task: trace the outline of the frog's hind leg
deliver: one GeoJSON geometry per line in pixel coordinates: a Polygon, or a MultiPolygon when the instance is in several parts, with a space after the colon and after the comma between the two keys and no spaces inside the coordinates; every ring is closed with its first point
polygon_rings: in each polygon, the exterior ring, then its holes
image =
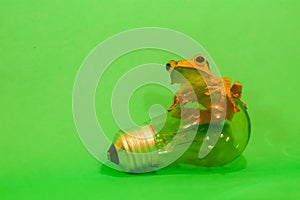
{"type": "Polygon", "coordinates": [[[234,100],[234,96],[232,94],[232,90],[231,92],[232,87],[231,86],[232,80],[229,78],[222,78],[226,93],[228,100],[232,103],[234,111],[235,112],[240,112],[240,111],[237,106],[236,102],[234,100]]]}
{"type": "Polygon", "coordinates": [[[243,104],[244,108],[248,109],[247,108],[247,106],[245,102],[241,100],[242,88],[242,84],[239,82],[235,82],[231,88],[230,91],[233,97],[237,99],[243,104]]]}

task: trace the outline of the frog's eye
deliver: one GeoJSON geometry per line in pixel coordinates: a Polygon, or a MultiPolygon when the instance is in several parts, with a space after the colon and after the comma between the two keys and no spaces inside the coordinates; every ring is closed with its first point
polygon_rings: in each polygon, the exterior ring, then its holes
{"type": "Polygon", "coordinates": [[[168,62],[166,65],[166,70],[169,71],[169,70],[171,67],[171,66],[168,62]]]}
{"type": "Polygon", "coordinates": [[[204,63],[206,59],[202,56],[197,56],[195,59],[195,61],[199,64],[203,64],[204,63]]]}

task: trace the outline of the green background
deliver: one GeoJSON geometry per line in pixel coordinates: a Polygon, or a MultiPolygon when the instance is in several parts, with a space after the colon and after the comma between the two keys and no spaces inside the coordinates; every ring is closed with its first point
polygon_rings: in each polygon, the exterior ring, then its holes
{"type": "MultiPolygon", "coordinates": [[[[0,199],[94,199],[131,199],[135,198],[150,199],[170,198],[175,199],[195,198],[232,199],[299,199],[300,157],[299,99],[298,86],[300,70],[299,70],[300,1],[257,1],[162,1],[97,1],[93,0],[81,1],[1,1],[0,8],[0,111],[0,199]],[[242,164],[231,168],[208,169],[190,166],[172,166],[156,172],[138,175],[131,175],[115,171],[103,166],[89,154],[81,143],[76,131],[72,115],[72,91],[77,72],[83,60],[94,47],[112,35],[129,29],[148,26],[154,26],[174,29],[190,36],[203,45],[219,67],[221,74],[242,82],[244,86],[244,100],[248,103],[253,128],[250,142],[245,152],[242,164]]],[[[107,89],[98,88],[96,96],[98,118],[104,125],[104,129],[112,134],[117,130],[109,109],[109,92],[117,79],[129,69],[139,64],[154,62],[163,63],[176,58],[169,53],[153,50],[146,50],[131,53],[117,60],[106,73],[103,79],[107,89]]],[[[135,102],[138,109],[130,108],[137,121],[147,119],[149,106],[158,99],[143,101],[143,92],[137,93],[131,100],[135,102]]],[[[170,104],[169,93],[163,94],[163,90],[156,89],[159,101],[166,109],[170,104]]]]}

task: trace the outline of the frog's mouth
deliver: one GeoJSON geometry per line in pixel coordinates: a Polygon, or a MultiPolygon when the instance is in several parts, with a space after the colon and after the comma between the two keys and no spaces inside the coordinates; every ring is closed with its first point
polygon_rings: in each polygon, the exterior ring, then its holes
{"type": "Polygon", "coordinates": [[[171,84],[180,83],[180,84],[184,83],[191,82],[191,80],[197,80],[206,79],[210,77],[211,77],[212,74],[208,72],[200,70],[195,68],[179,67],[175,67],[172,71],[169,70],[170,74],[171,84]]]}
{"type": "Polygon", "coordinates": [[[191,69],[187,68],[175,67],[177,68],[174,68],[170,71],[169,69],[171,81],[171,84],[179,83],[183,83],[188,81],[191,77],[191,76],[193,73],[191,69]]]}

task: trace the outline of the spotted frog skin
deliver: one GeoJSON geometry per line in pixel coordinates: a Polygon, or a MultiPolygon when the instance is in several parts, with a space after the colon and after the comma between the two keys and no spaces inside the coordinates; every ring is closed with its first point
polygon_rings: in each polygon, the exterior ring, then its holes
{"type": "MultiPolygon", "coordinates": [[[[226,118],[230,120],[235,112],[239,112],[240,111],[235,100],[241,102],[244,107],[247,108],[246,104],[241,100],[242,88],[241,83],[237,82],[233,84],[231,78],[219,78],[214,75],[211,71],[207,60],[204,55],[199,54],[188,60],[183,60],[177,61],[171,60],[166,64],[166,68],[169,73],[170,71],[171,82],[172,84],[176,83],[180,84],[180,89],[174,97],[173,103],[168,110],[170,112],[181,105],[185,105],[189,102],[197,102],[206,108],[199,111],[202,116],[198,123],[200,124],[209,123],[211,115],[212,110],[216,109],[220,112],[225,112],[226,118]],[[219,96],[217,98],[220,103],[216,103],[212,104],[211,97],[219,96]],[[226,105],[226,109],[225,107],[221,105],[226,105]]],[[[192,110],[190,109],[184,109],[187,110],[192,110]]]]}

